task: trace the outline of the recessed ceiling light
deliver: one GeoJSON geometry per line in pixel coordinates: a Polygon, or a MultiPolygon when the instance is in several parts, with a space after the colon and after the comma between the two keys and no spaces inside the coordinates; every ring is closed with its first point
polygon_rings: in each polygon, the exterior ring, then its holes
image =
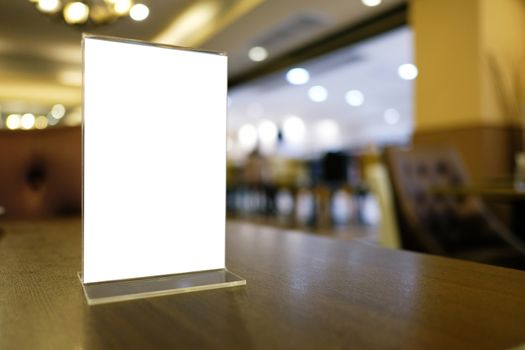
{"type": "Polygon", "coordinates": [[[387,124],[394,125],[398,123],[400,119],[400,113],[395,109],[391,108],[386,110],[385,111],[383,115],[384,119],[387,124]]]}
{"type": "Polygon", "coordinates": [[[63,117],[64,117],[66,110],[63,104],[57,104],[53,106],[50,113],[53,118],[57,119],[57,120],[62,118],[63,117]]]}
{"type": "Polygon", "coordinates": [[[417,67],[413,64],[407,63],[409,64],[404,64],[400,65],[398,69],[398,73],[401,78],[405,80],[411,80],[415,79],[418,75],[418,71],[417,67]]]}
{"type": "Polygon", "coordinates": [[[258,128],[258,136],[262,146],[273,147],[277,140],[278,132],[277,125],[276,127],[275,123],[269,120],[264,120],[259,123],[258,128]]]}
{"type": "Polygon", "coordinates": [[[69,24],[77,24],[84,23],[88,20],[89,14],[89,8],[86,4],[79,2],[73,2],[67,4],[64,8],[64,20],[69,24]]]}
{"type": "Polygon", "coordinates": [[[362,92],[358,90],[351,90],[346,93],[345,98],[347,102],[350,106],[361,106],[364,102],[364,96],[362,92]]]}
{"type": "Polygon", "coordinates": [[[119,15],[124,15],[128,14],[132,5],[132,0],[115,0],[114,4],[114,8],[115,12],[119,15]]]}
{"type": "Polygon", "coordinates": [[[289,142],[290,144],[297,145],[303,142],[306,132],[306,127],[302,119],[297,116],[293,115],[288,115],[283,123],[283,134],[285,141],[289,142]]]}
{"type": "Polygon", "coordinates": [[[253,61],[258,62],[263,61],[268,57],[268,53],[266,49],[263,47],[257,46],[251,48],[248,53],[249,58],[253,61]]]}
{"type": "Polygon", "coordinates": [[[246,151],[250,152],[254,149],[257,143],[257,130],[254,125],[249,124],[245,124],[239,129],[238,134],[238,138],[240,146],[246,151]]]}
{"type": "Polygon", "coordinates": [[[27,113],[23,115],[20,120],[20,124],[23,129],[30,129],[34,127],[35,121],[35,117],[34,115],[30,113],[27,113]]]}
{"type": "Polygon", "coordinates": [[[46,116],[42,115],[41,115],[37,117],[35,121],[35,128],[40,129],[45,129],[48,125],[48,121],[46,116]]]}
{"type": "Polygon", "coordinates": [[[377,6],[381,4],[382,0],[361,0],[364,5],[369,7],[373,7],[377,6]]]}
{"type": "Polygon", "coordinates": [[[12,114],[8,116],[6,120],[6,124],[7,128],[12,130],[19,129],[20,127],[20,122],[21,116],[18,114],[12,114]]]}
{"type": "Polygon", "coordinates": [[[311,100],[315,102],[322,102],[326,100],[328,95],[327,89],[325,87],[318,85],[311,87],[308,91],[308,95],[311,100]]]}
{"type": "Polygon", "coordinates": [[[146,5],[138,3],[132,6],[129,12],[130,17],[134,20],[137,21],[142,21],[148,17],[149,15],[149,9],[146,5]]]}
{"type": "Polygon", "coordinates": [[[309,81],[310,77],[309,73],[306,69],[302,68],[293,68],[288,71],[286,75],[286,78],[289,83],[293,85],[301,85],[305,84],[309,81]]]}
{"type": "Polygon", "coordinates": [[[48,13],[53,13],[57,12],[60,8],[61,4],[59,0],[39,0],[37,6],[38,9],[43,12],[48,13]]]}
{"type": "Polygon", "coordinates": [[[323,146],[331,146],[337,143],[340,131],[339,125],[334,120],[330,119],[324,119],[316,124],[316,134],[319,143],[323,146]]]}

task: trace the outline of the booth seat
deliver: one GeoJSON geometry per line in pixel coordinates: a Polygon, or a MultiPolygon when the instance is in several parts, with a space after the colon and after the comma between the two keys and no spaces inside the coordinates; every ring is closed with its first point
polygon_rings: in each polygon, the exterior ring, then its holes
{"type": "Polygon", "coordinates": [[[81,211],[82,183],[81,168],[81,127],[62,127],[53,129],[20,131],[0,130],[0,218],[41,218],[68,215],[79,215],[81,211]]]}

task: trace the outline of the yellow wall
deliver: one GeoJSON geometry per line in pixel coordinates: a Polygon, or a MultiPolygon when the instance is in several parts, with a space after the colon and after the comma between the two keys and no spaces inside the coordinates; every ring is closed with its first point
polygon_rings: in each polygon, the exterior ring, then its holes
{"type": "Polygon", "coordinates": [[[474,123],[479,120],[481,109],[481,98],[479,90],[481,84],[479,54],[480,50],[479,13],[479,0],[412,0],[411,5],[410,21],[415,34],[415,60],[420,72],[415,84],[416,90],[415,104],[416,130],[433,129],[474,123]]]}
{"type": "Polygon", "coordinates": [[[421,73],[416,81],[415,111],[416,132],[486,125],[502,125],[517,124],[523,118],[517,115],[522,114],[525,91],[524,57],[525,53],[525,0],[412,0],[410,4],[410,20],[415,36],[415,60],[421,73]],[[518,92],[520,98],[508,98],[518,92]],[[522,87],[522,91],[516,92],[518,84],[522,87]],[[512,100],[512,108],[507,107],[512,100]]]}
{"type": "Polygon", "coordinates": [[[482,75],[482,109],[483,119],[490,124],[504,124],[523,125],[523,111],[525,96],[525,0],[481,0],[480,29],[482,41],[481,51],[482,75]]]}

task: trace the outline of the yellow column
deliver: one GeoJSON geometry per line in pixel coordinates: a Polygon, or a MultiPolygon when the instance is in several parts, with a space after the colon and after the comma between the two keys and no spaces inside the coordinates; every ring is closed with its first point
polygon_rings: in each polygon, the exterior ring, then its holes
{"type": "Polygon", "coordinates": [[[450,145],[459,150],[474,178],[500,175],[511,171],[513,155],[521,138],[515,126],[523,127],[525,100],[525,0],[411,0],[409,21],[414,31],[415,60],[420,72],[415,84],[415,144],[450,145]]]}
{"type": "Polygon", "coordinates": [[[482,111],[484,118],[488,123],[506,125],[511,124],[523,127],[525,114],[525,0],[481,0],[480,17],[481,49],[480,53],[482,85],[482,111]]]}
{"type": "Polygon", "coordinates": [[[420,72],[415,84],[416,90],[415,106],[416,126],[417,131],[430,129],[455,127],[480,122],[481,118],[480,34],[480,0],[412,0],[410,10],[410,23],[414,31],[415,39],[415,60],[420,72]]]}

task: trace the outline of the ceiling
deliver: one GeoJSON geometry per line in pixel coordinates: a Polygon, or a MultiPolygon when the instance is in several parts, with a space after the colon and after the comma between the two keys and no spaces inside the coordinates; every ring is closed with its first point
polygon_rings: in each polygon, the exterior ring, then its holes
{"type": "MultiPolygon", "coordinates": [[[[91,30],[90,33],[155,41],[184,46],[190,46],[229,52],[229,75],[234,76],[251,69],[257,64],[248,60],[247,51],[254,45],[263,44],[268,46],[270,58],[278,56],[341,27],[347,26],[378,14],[404,1],[400,0],[385,0],[379,7],[366,7],[358,0],[196,0],[143,0],[150,7],[150,15],[144,22],[136,22],[126,18],[101,28],[91,30]],[[203,8],[208,10],[205,16],[203,8]]],[[[7,112],[60,103],[67,105],[79,105],[81,100],[80,77],[81,65],[81,31],[40,14],[28,0],[0,1],[0,103],[3,112],[7,112]]]]}
{"type": "Polygon", "coordinates": [[[296,149],[279,149],[281,153],[303,156],[332,149],[359,147],[371,144],[405,143],[411,135],[413,124],[412,112],[413,100],[413,81],[401,79],[398,73],[399,65],[413,63],[412,32],[408,27],[404,26],[368,40],[303,63],[301,67],[307,69],[310,74],[310,80],[305,85],[293,85],[287,82],[286,76],[287,70],[281,71],[232,90],[230,94],[229,123],[230,133],[235,141],[237,131],[244,125],[250,124],[256,127],[264,120],[271,120],[282,130],[284,122],[291,114],[301,118],[306,125],[305,143],[296,149]],[[308,92],[311,87],[318,85],[325,87],[328,93],[326,100],[321,102],[314,102],[309,97],[308,92]],[[359,106],[350,106],[346,100],[346,93],[351,90],[359,90],[364,96],[364,103],[359,106]],[[336,126],[337,130],[326,129],[327,121],[336,126]]]}

